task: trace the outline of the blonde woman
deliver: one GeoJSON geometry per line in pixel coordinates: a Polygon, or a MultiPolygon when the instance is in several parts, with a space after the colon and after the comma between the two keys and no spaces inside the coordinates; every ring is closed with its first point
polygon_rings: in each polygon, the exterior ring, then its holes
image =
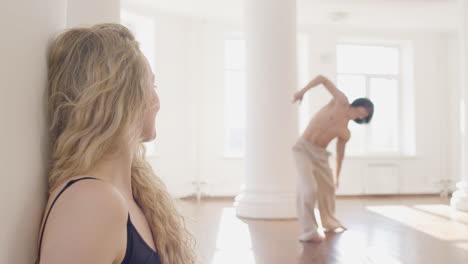
{"type": "Polygon", "coordinates": [[[48,60],[48,111],[50,126],[51,164],[49,179],[49,200],[46,206],[40,232],[39,249],[37,263],[51,264],[98,263],[153,264],[157,263],[172,264],[195,263],[193,240],[164,185],[145,160],[142,143],[155,139],[155,116],[159,109],[159,101],[154,88],[154,75],[132,34],[123,26],[116,24],[102,24],[87,28],[77,28],[66,31],[57,38],[51,48],[48,60]]]}

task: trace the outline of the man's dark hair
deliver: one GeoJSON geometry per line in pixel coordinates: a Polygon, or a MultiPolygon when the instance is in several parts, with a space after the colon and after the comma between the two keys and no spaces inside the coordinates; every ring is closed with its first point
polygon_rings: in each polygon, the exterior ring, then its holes
{"type": "Polygon", "coordinates": [[[369,123],[372,119],[374,112],[374,105],[369,99],[365,98],[358,98],[360,99],[356,99],[351,105],[351,107],[364,107],[367,111],[370,114],[365,118],[359,119],[355,119],[354,121],[359,124],[365,124],[369,123]]]}

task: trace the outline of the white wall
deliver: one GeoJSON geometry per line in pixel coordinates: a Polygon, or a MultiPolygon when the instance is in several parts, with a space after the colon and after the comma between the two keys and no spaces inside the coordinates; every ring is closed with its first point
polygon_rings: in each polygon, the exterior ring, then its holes
{"type": "Polygon", "coordinates": [[[156,120],[158,135],[156,141],[156,155],[152,159],[157,172],[165,181],[172,192],[179,196],[190,194],[193,190],[192,182],[197,176],[197,170],[196,127],[194,123],[196,119],[194,101],[197,97],[192,95],[197,86],[190,83],[191,79],[197,77],[189,73],[199,73],[189,69],[188,61],[190,57],[191,42],[189,36],[190,22],[184,19],[160,16],[156,21],[156,34],[155,71],[157,88],[161,101],[161,109],[156,120]]]}
{"type": "Polygon", "coordinates": [[[93,0],[67,0],[67,27],[81,26],[90,25],[101,23],[120,23],[120,0],[101,0],[97,1],[93,0]]]}
{"type": "Polygon", "coordinates": [[[226,33],[234,30],[234,28],[223,24],[209,22],[199,19],[179,16],[163,13],[151,13],[146,10],[129,8],[124,10],[132,16],[138,16],[153,20],[155,24],[155,53],[154,70],[156,78],[157,91],[161,100],[161,110],[157,117],[156,123],[158,135],[154,145],[156,151],[149,157],[157,174],[163,178],[171,192],[176,196],[184,196],[194,194],[199,181],[202,192],[210,195],[231,196],[238,194],[240,186],[243,181],[243,160],[239,159],[225,158],[223,154],[224,124],[223,116],[224,84],[223,73],[224,40],[226,33]]]}
{"type": "Polygon", "coordinates": [[[446,121],[449,132],[448,139],[449,139],[447,160],[448,174],[447,179],[451,181],[449,184],[452,190],[455,190],[455,185],[459,180],[461,176],[461,158],[460,139],[461,135],[460,116],[461,86],[461,79],[460,40],[458,34],[447,34],[448,67],[446,68],[447,76],[447,88],[450,92],[450,97],[448,101],[449,109],[448,107],[449,114],[446,121]]]}
{"type": "Polygon", "coordinates": [[[157,89],[161,102],[161,109],[156,119],[157,137],[153,143],[147,144],[149,159],[157,174],[163,178],[171,192],[176,196],[184,196],[193,194],[199,169],[198,154],[198,101],[198,92],[202,78],[200,74],[203,62],[196,45],[193,40],[198,38],[194,35],[199,31],[192,28],[190,19],[181,17],[163,14],[155,15],[144,10],[124,9],[122,13],[122,22],[133,30],[155,73],[157,89]],[[197,61],[199,65],[195,63],[189,65],[189,61],[197,61]]]}
{"type": "MultiPolygon", "coordinates": [[[[340,188],[337,194],[405,193],[432,193],[438,191],[438,181],[447,178],[452,174],[457,173],[452,169],[456,160],[451,160],[450,166],[448,158],[456,156],[456,141],[452,140],[452,133],[456,126],[455,120],[451,120],[454,115],[454,106],[448,102],[453,99],[453,94],[458,88],[456,80],[456,66],[452,65],[455,55],[449,53],[449,46],[456,43],[449,34],[422,32],[410,32],[363,30],[341,30],[332,28],[312,27],[304,30],[312,35],[311,44],[312,55],[311,60],[311,76],[320,72],[330,76],[336,76],[336,60],[335,43],[352,39],[373,40],[377,43],[384,41],[401,41],[404,46],[409,43],[413,57],[414,126],[416,153],[410,156],[366,157],[346,157],[344,162],[340,188]]],[[[308,97],[311,101],[311,115],[330,98],[325,91],[313,90],[308,97]]],[[[335,150],[333,145],[329,150],[335,150]]]]}
{"type": "MultiPolygon", "coordinates": [[[[168,184],[170,191],[179,196],[194,193],[193,181],[205,182],[201,187],[206,195],[228,196],[236,195],[244,179],[244,159],[226,158],[223,154],[224,122],[223,118],[224,104],[223,56],[224,50],[224,37],[240,28],[217,21],[184,17],[158,12],[131,10],[152,18],[156,23],[155,70],[162,107],[157,122],[159,136],[155,145],[157,155],[152,158],[155,168],[168,184]]],[[[309,27],[300,29],[310,40],[310,78],[319,73],[334,77],[336,73],[335,45],[342,39],[380,39],[398,41],[411,44],[414,61],[414,127],[416,155],[408,157],[348,157],[344,164],[341,186],[339,194],[366,194],[366,185],[379,178],[370,175],[389,172],[395,174],[389,182],[397,185],[390,189],[395,193],[432,193],[438,191],[437,181],[457,175],[457,143],[456,137],[457,122],[454,111],[458,107],[451,102],[456,101],[458,85],[457,54],[454,50],[458,42],[456,35],[447,33],[413,31],[341,30],[329,27],[309,27]]],[[[309,102],[311,115],[330,98],[324,89],[316,89],[310,93],[309,102]]]]}
{"type": "Polygon", "coordinates": [[[2,25],[2,40],[0,46],[0,114],[0,176],[1,223],[0,240],[0,263],[28,264],[33,262],[37,252],[37,236],[47,191],[45,169],[47,148],[46,135],[44,95],[46,83],[46,50],[49,39],[57,32],[65,27],[66,8],[65,1],[58,0],[32,1],[19,0],[15,1],[3,1],[0,6],[0,25],[2,25]]]}
{"type": "Polygon", "coordinates": [[[192,194],[198,181],[202,191],[211,195],[234,195],[238,193],[240,185],[243,179],[243,160],[223,158],[224,136],[224,107],[223,103],[224,97],[223,61],[224,49],[225,26],[206,23],[202,20],[186,19],[174,19],[159,15],[156,19],[156,75],[162,102],[162,107],[157,123],[159,134],[156,145],[158,155],[154,160],[155,166],[170,188],[177,195],[192,194]]]}

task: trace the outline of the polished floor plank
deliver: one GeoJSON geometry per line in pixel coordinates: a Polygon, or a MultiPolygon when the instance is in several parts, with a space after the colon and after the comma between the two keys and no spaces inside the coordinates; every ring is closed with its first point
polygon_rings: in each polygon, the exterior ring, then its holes
{"type": "Polygon", "coordinates": [[[199,203],[189,198],[180,202],[181,210],[188,219],[187,223],[197,240],[197,247],[201,264],[228,264],[232,263],[253,264],[282,264],[286,263],[299,264],[313,263],[322,264],[374,263],[379,264],[427,264],[456,264],[468,263],[468,213],[453,210],[448,205],[448,201],[435,196],[392,196],[388,197],[343,197],[337,199],[337,217],[350,229],[342,233],[329,234],[324,242],[319,244],[309,243],[300,243],[297,239],[299,228],[298,220],[254,220],[237,218],[232,203],[232,199],[211,199],[203,200],[199,203]]]}

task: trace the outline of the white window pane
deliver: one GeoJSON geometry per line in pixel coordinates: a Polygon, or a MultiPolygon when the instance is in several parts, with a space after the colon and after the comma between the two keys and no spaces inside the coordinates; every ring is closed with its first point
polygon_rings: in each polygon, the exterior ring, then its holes
{"type": "Polygon", "coordinates": [[[399,73],[399,48],[377,46],[355,45],[337,45],[337,61],[338,73],[350,73],[373,74],[382,74],[395,75],[399,73]]]}
{"type": "Polygon", "coordinates": [[[234,70],[244,70],[245,68],[245,40],[226,40],[225,43],[225,69],[234,70]]]}
{"type": "Polygon", "coordinates": [[[246,75],[244,71],[229,71],[225,71],[225,145],[225,150],[227,154],[232,155],[239,156],[243,155],[245,142],[245,133],[246,97],[246,79],[245,81],[246,75]]]}
{"type": "Polygon", "coordinates": [[[245,40],[239,39],[233,39],[231,40],[225,40],[225,96],[224,100],[225,112],[225,154],[232,156],[242,156],[244,152],[245,142],[245,113],[246,104],[245,91],[246,87],[245,64],[245,40]]]}
{"type": "MultiPolygon", "coordinates": [[[[337,85],[339,89],[345,93],[349,100],[351,102],[358,98],[366,97],[366,77],[362,75],[353,75],[339,74],[337,78],[337,85]]],[[[366,141],[365,142],[366,135],[366,131],[364,127],[354,123],[355,122],[350,122],[349,128],[352,136],[350,140],[347,145],[347,154],[352,155],[362,155],[365,153],[366,141]]]]}
{"type": "Polygon", "coordinates": [[[226,154],[230,156],[243,156],[244,154],[245,142],[245,129],[243,128],[230,128],[226,133],[226,140],[225,142],[226,154]]]}
{"type": "Polygon", "coordinates": [[[366,97],[366,80],[365,76],[361,75],[353,75],[339,74],[337,79],[337,83],[338,89],[340,89],[347,96],[349,101],[351,102],[358,98],[366,97]]]}
{"type": "Polygon", "coordinates": [[[226,71],[225,80],[225,88],[226,86],[225,96],[226,116],[230,127],[245,127],[245,80],[245,72],[230,71],[226,71]]]}
{"type": "Polygon", "coordinates": [[[366,152],[366,129],[367,128],[362,125],[358,124],[353,121],[351,121],[348,127],[351,133],[351,137],[346,147],[346,154],[348,155],[355,156],[364,155],[366,152]]]}
{"type": "Polygon", "coordinates": [[[375,106],[375,110],[373,118],[370,125],[370,151],[377,152],[384,152],[386,153],[398,151],[398,133],[399,129],[398,116],[398,108],[399,104],[398,99],[398,83],[395,79],[372,78],[370,81],[370,98],[373,102],[375,106]]]}

